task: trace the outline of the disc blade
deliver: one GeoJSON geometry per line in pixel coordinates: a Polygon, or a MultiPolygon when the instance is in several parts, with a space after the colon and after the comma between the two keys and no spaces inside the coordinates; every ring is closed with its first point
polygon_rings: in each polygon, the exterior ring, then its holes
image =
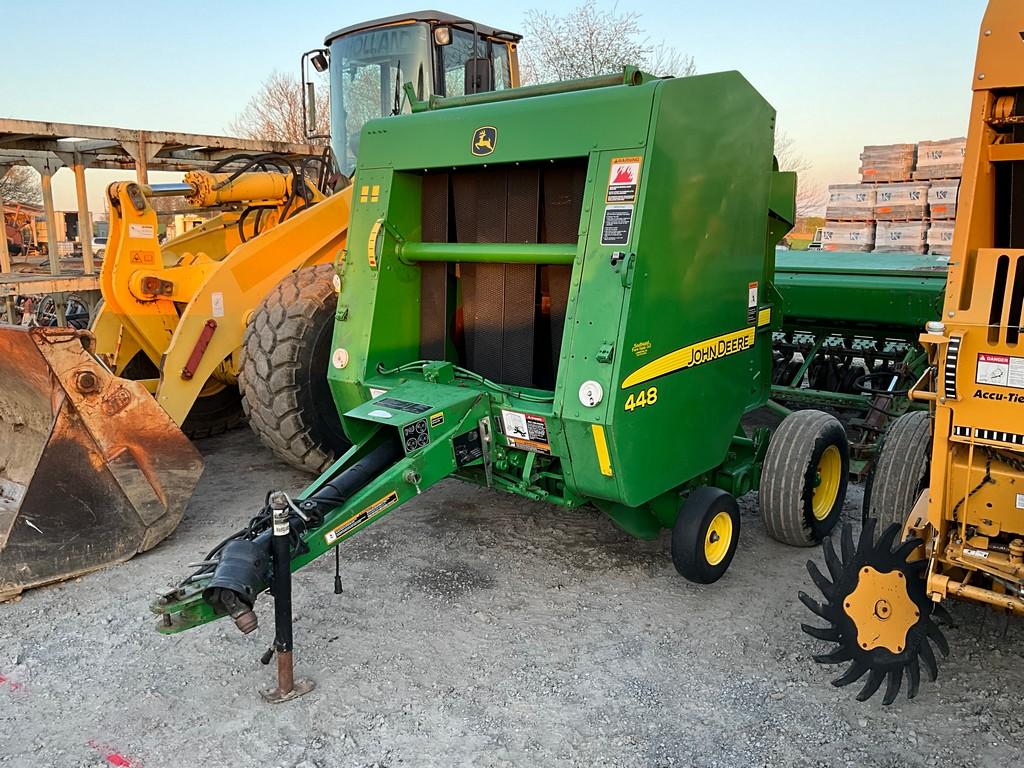
{"type": "Polygon", "coordinates": [[[855,556],[859,560],[864,560],[873,548],[874,540],[874,533],[877,523],[876,518],[868,518],[863,527],[859,539],[855,556]]]}
{"type": "Polygon", "coordinates": [[[843,572],[843,565],[840,561],[835,551],[831,537],[824,539],[822,547],[826,566],[833,583],[838,584],[842,578],[843,572]]]}
{"type": "Polygon", "coordinates": [[[825,578],[814,561],[807,561],[807,569],[812,580],[829,602],[831,602],[834,595],[834,585],[825,578]]]}
{"type": "Polygon", "coordinates": [[[805,624],[801,624],[801,629],[810,636],[822,641],[831,642],[840,642],[840,630],[834,627],[821,628],[811,625],[805,624]]]}
{"type": "Polygon", "coordinates": [[[943,605],[934,602],[932,609],[932,618],[942,623],[947,626],[955,626],[952,616],[949,612],[943,605]]]}
{"type": "Polygon", "coordinates": [[[843,646],[841,646],[830,653],[816,655],[812,657],[818,664],[836,664],[851,660],[853,657],[852,650],[843,646]]]}
{"type": "Polygon", "coordinates": [[[851,666],[846,670],[844,674],[832,681],[832,685],[839,687],[843,687],[859,680],[869,669],[867,665],[855,660],[851,666]]]}
{"type": "Polygon", "coordinates": [[[904,563],[910,555],[917,549],[923,546],[924,542],[920,538],[912,537],[912,538],[900,544],[894,553],[894,557],[904,563]]]}
{"type": "Polygon", "coordinates": [[[798,596],[799,600],[813,613],[817,616],[827,621],[831,621],[824,606],[813,599],[803,591],[799,591],[798,596]]]}
{"type": "Polygon", "coordinates": [[[899,524],[893,523],[884,530],[879,537],[876,547],[876,551],[883,555],[888,555],[892,553],[892,548],[896,538],[902,528],[899,524]]]}
{"type": "Polygon", "coordinates": [[[870,698],[878,689],[886,676],[884,671],[876,668],[871,669],[866,683],[856,697],[857,700],[863,702],[870,698]]]}
{"type": "Polygon", "coordinates": [[[921,658],[924,662],[930,678],[933,682],[937,679],[938,671],[937,663],[933,652],[927,638],[922,637],[919,652],[921,658]]]}
{"type": "Polygon", "coordinates": [[[924,628],[927,637],[932,640],[943,656],[949,656],[949,645],[944,635],[937,625],[929,619],[925,619],[924,628]]]}
{"type": "Polygon", "coordinates": [[[902,679],[902,668],[896,668],[890,670],[887,677],[886,689],[883,698],[883,705],[889,705],[894,702],[900,690],[902,679]]]}
{"type": "Polygon", "coordinates": [[[841,553],[844,564],[849,564],[853,559],[855,552],[855,547],[853,539],[853,529],[851,524],[847,523],[842,526],[840,538],[841,553]]]}
{"type": "Polygon", "coordinates": [[[917,657],[912,657],[908,666],[908,677],[909,685],[907,695],[909,699],[913,699],[917,694],[920,682],[920,669],[917,657]]]}

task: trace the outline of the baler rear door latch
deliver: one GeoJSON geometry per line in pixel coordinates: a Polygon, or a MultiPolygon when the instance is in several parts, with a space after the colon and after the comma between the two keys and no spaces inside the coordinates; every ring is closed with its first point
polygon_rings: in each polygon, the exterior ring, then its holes
{"type": "Polygon", "coordinates": [[[636,257],[636,253],[628,253],[620,251],[615,251],[610,254],[610,263],[613,269],[619,273],[623,287],[627,287],[631,286],[632,270],[636,257]]]}

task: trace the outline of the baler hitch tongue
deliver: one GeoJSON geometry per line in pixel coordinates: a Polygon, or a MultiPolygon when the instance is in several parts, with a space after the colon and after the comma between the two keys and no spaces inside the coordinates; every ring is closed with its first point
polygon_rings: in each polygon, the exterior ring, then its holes
{"type": "Polygon", "coordinates": [[[25,589],[69,578],[128,559],[156,545],[176,528],[203,469],[200,455],[141,383],[118,378],[91,353],[92,335],[75,329],[3,327],[0,331],[0,600],[10,599],[25,589]]]}

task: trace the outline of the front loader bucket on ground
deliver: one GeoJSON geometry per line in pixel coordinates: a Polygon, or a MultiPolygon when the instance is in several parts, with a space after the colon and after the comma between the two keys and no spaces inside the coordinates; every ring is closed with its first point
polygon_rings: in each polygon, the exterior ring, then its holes
{"type": "Polygon", "coordinates": [[[129,558],[156,545],[176,528],[204,467],[200,455],[142,384],[116,377],[88,351],[92,335],[70,329],[0,327],[0,602],[34,586],[70,578],[129,558]]]}

